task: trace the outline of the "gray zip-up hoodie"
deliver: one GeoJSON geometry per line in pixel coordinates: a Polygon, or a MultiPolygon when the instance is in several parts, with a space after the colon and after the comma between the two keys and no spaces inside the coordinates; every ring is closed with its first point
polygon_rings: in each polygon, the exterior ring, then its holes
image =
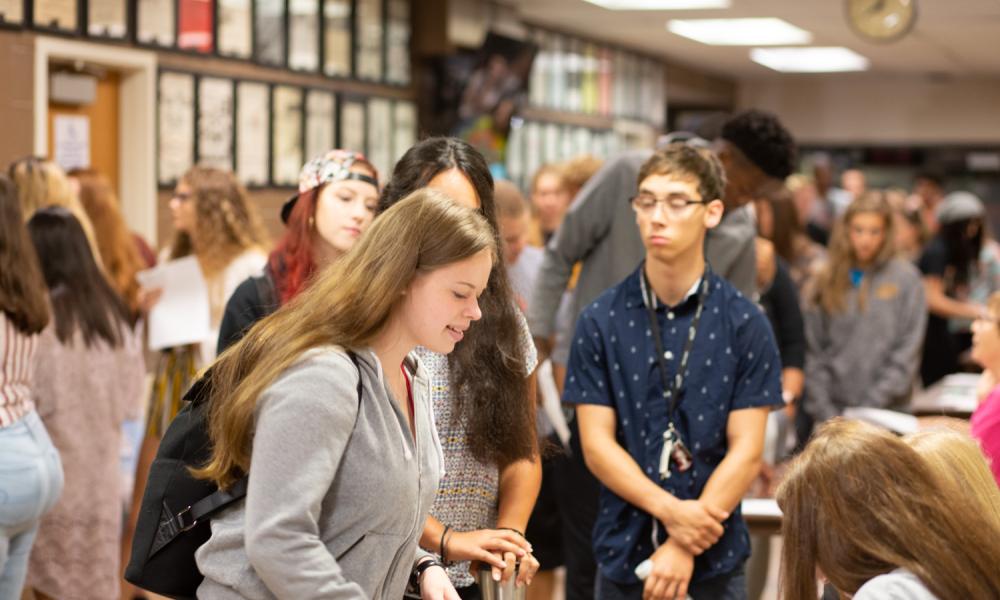
{"type": "Polygon", "coordinates": [[[211,521],[212,538],[196,552],[197,565],[206,578],[198,590],[199,599],[346,599],[363,598],[400,600],[416,557],[425,553],[416,545],[438,487],[443,461],[430,402],[430,378],[413,353],[407,358],[415,407],[416,444],[410,433],[404,413],[390,396],[379,360],[369,349],[357,352],[363,391],[359,409],[357,389],[359,371],[341,348],[327,347],[310,351],[262,394],[257,406],[247,498],[211,521]]]}
{"type": "Polygon", "coordinates": [[[839,415],[848,407],[868,407],[906,411],[919,362],[927,318],[927,308],[922,280],[916,268],[907,261],[893,259],[865,275],[866,280],[861,289],[850,289],[846,295],[845,310],[838,315],[829,315],[820,307],[808,302],[803,313],[807,345],[805,376],[806,394],[803,409],[819,423],[839,415]],[[858,296],[863,289],[867,292],[865,311],[859,311],[858,296]]]}

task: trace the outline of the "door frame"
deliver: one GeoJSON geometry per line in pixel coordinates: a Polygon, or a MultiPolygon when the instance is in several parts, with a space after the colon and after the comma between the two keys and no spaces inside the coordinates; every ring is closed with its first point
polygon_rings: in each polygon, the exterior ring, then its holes
{"type": "Polygon", "coordinates": [[[35,38],[34,61],[34,153],[39,156],[48,156],[49,63],[54,60],[81,61],[106,67],[119,72],[121,76],[119,94],[119,189],[122,212],[128,226],[149,242],[153,247],[157,247],[156,114],[156,85],[157,63],[155,52],[40,35],[35,38]]]}

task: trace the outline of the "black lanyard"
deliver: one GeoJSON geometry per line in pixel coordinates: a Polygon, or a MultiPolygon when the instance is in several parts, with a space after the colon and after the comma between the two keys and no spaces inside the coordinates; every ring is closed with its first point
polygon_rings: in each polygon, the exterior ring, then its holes
{"type": "Polygon", "coordinates": [[[665,360],[666,356],[664,349],[658,321],[655,311],[655,307],[658,302],[655,293],[649,283],[643,266],[640,282],[642,293],[651,327],[652,334],[656,348],[656,357],[664,388],[663,397],[670,401],[668,416],[670,429],[673,429],[675,413],[679,404],[684,380],[684,375],[688,364],[709,289],[709,276],[712,271],[706,262],[706,268],[701,281],[697,307],[689,328],[677,372],[671,381],[665,360]]]}

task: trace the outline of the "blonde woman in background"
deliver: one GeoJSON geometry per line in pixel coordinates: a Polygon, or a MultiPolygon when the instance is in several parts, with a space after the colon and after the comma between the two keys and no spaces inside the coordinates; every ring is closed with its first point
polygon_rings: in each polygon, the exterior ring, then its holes
{"type": "MultiPolygon", "coordinates": [[[[895,256],[894,244],[893,211],[881,192],[869,192],[850,204],[834,226],[827,263],[821,267],[803,295],[805,306],[803,312],[807,345],[803,410],[817,424],[839,415],[849,406],[905,410],[909,402],[926,324],[926,301],[920,275],[913,265],[895,256]]],[[[808,427],[804,425],[800,434],[805,440],[808,427]]]]}
{"type": "Polygon", "coordinates": [[[62,168],[53,162],[42,158],[26,157],[10,164],[9,175],[17,189],[23,217],[26,223],[38,209],[50,206],[59,206],[68,209],[78,221],[83,229],[97,265],[103,269],[103,258],[100,253],[92,223],[80,202],[74,189],[62,168]]]}
{"type": "Polygon", "coordinates": [[[904,440],[922,456],[938,479],[938,484],[956,495],[963,495],[979,505],[975,513],[989,520],[1000,530],[1000,489],[994,479],[982,450],[976,440],[964,433],[948,428],[939,427],[904,436],[904,440]]]}
{"type": "Polygon", "coordinates": [[[1000,572],[996,562],[1000,552],[1000,527],[991,520],[982,519],[968,491],[941,484],[937,473],[912,447],[891,432],[861,422],[836,419],[821,426],[804,451],[791,464],[777,492],[777,502],[783,512],[782,533],[784,537],[781,594],[787,600],[816,600],[819,583],[824,579],[853,600],[879,600],[891,597],[919,600],[983,599],[1000,597],[1000,572]]]}

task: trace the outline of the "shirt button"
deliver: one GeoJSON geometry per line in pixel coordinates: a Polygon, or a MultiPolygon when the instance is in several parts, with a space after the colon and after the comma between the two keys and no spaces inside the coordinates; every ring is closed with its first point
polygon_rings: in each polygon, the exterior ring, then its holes
{"type": "Polygon", "coordinates": [[[667,314],[667,318],[672,320],[673,318],[674,320],[674,313],[671,311],[670,310],[667,314]]]}
{"type": "Polygon", "coordinates": [[[672,360],[674,357],[673,353],[670,351],[665,351],[664,356],[665,360],[672,360]]]}

